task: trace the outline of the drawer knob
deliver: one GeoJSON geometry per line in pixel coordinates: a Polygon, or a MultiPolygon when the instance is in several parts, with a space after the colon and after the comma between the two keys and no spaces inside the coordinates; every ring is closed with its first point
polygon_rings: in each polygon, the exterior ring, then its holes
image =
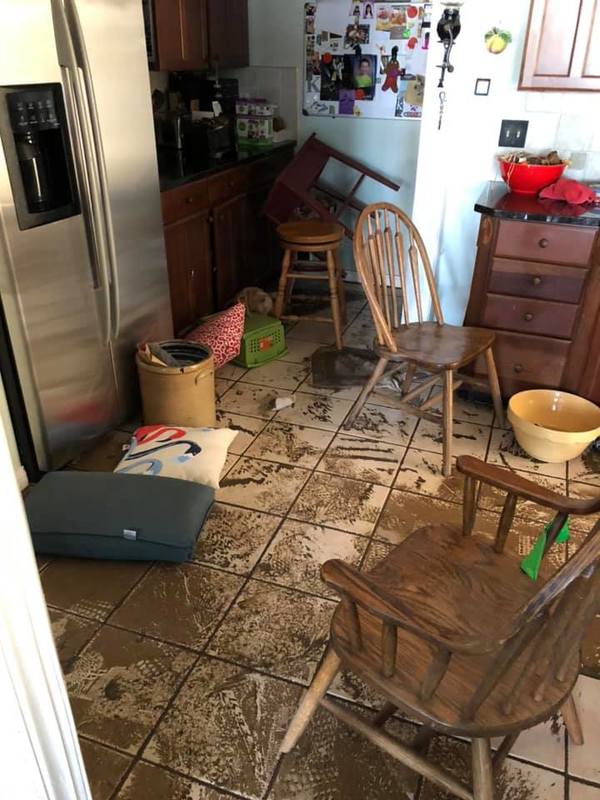
{"type": "Polygon", "coordinates": [[[548,239],[544,238],[541,238],[539,242],[539,246],[542,248],[547,248],[549,245],[550,244],[548,239]]]}
{"type": "Polygon", "coordinates": [[[538,276],[534,276],[536,277],[533,277],[532,282],[534,286],[537,286],[541,285],[542,281],[542,278],[538,276]]]}
{"type": "Polygon", "coordinates": [[[528,312],[524,314],[524,320],[528,322],[532,321],[533,319],[533,314],[530,312],[528,312]]]}
{"type": "Polygon", "coordinates": [[[186,204],[193,204],[194,200],[195,199],[191,196],[188,197],[187,196],[185,200],[186,204]]]}
{"type": "Polygon", "coordinates": [[[514,364],[513,368],[515,373],[519,374],[519,373],[523,372],[523,365],[521,364],[514,364]]]}

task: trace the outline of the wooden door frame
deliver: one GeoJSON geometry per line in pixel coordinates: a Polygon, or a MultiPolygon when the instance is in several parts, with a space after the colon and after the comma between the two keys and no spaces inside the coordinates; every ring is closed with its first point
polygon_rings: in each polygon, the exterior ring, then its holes
{"type": "Polygon", "coordinates": [[[0,506],[2,510],[2,534],[3,552],[0,561],[0,675],[4,696],[12,698],[13,718],[5,714],[0,725],[0,740],[5,741],[4,752],[12,755],[3,762],[0,790],[5,780],[9,786],[36,786],[36,800],[92,800],[69,701],[55,647],[21,496],[16,479],[4,426],[0,423],[0,506]]]}

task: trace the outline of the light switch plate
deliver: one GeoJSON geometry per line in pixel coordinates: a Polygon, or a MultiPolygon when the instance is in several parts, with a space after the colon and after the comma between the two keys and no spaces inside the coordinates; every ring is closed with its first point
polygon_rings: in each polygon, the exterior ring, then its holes
{"type": "Polygon", "coordinates": [[[523,148],[526,142],[527,132],[529,123],[525,120],[502,120],[498,145],[502,147],[517,148],[523,148]]]}

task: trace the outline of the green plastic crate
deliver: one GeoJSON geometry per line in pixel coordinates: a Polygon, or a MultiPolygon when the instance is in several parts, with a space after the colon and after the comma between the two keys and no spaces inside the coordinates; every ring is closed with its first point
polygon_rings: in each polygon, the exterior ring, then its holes
{"type": "Polygon", "coordinates": [[[233,363],[246,368],[258,367],[282,356],[287,352],[284,329],[282,323],[273,317],[256,314],[247,314],[246,318],[244,334],[242,338],[240,354],[233,363]]]}

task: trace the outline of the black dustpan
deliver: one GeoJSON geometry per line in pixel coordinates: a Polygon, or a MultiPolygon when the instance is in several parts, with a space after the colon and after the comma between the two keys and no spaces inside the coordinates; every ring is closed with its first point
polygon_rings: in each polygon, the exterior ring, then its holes
{"type": "Polygon", "coordinates": [[[348,347],[338,350],[334,347],[325,346],[318,349],[312,356],[312,385],[317,388],[336,389],[341,389],[346,387],[361,386],[371,377],[378,358],[372,351],[348,347]]]}

